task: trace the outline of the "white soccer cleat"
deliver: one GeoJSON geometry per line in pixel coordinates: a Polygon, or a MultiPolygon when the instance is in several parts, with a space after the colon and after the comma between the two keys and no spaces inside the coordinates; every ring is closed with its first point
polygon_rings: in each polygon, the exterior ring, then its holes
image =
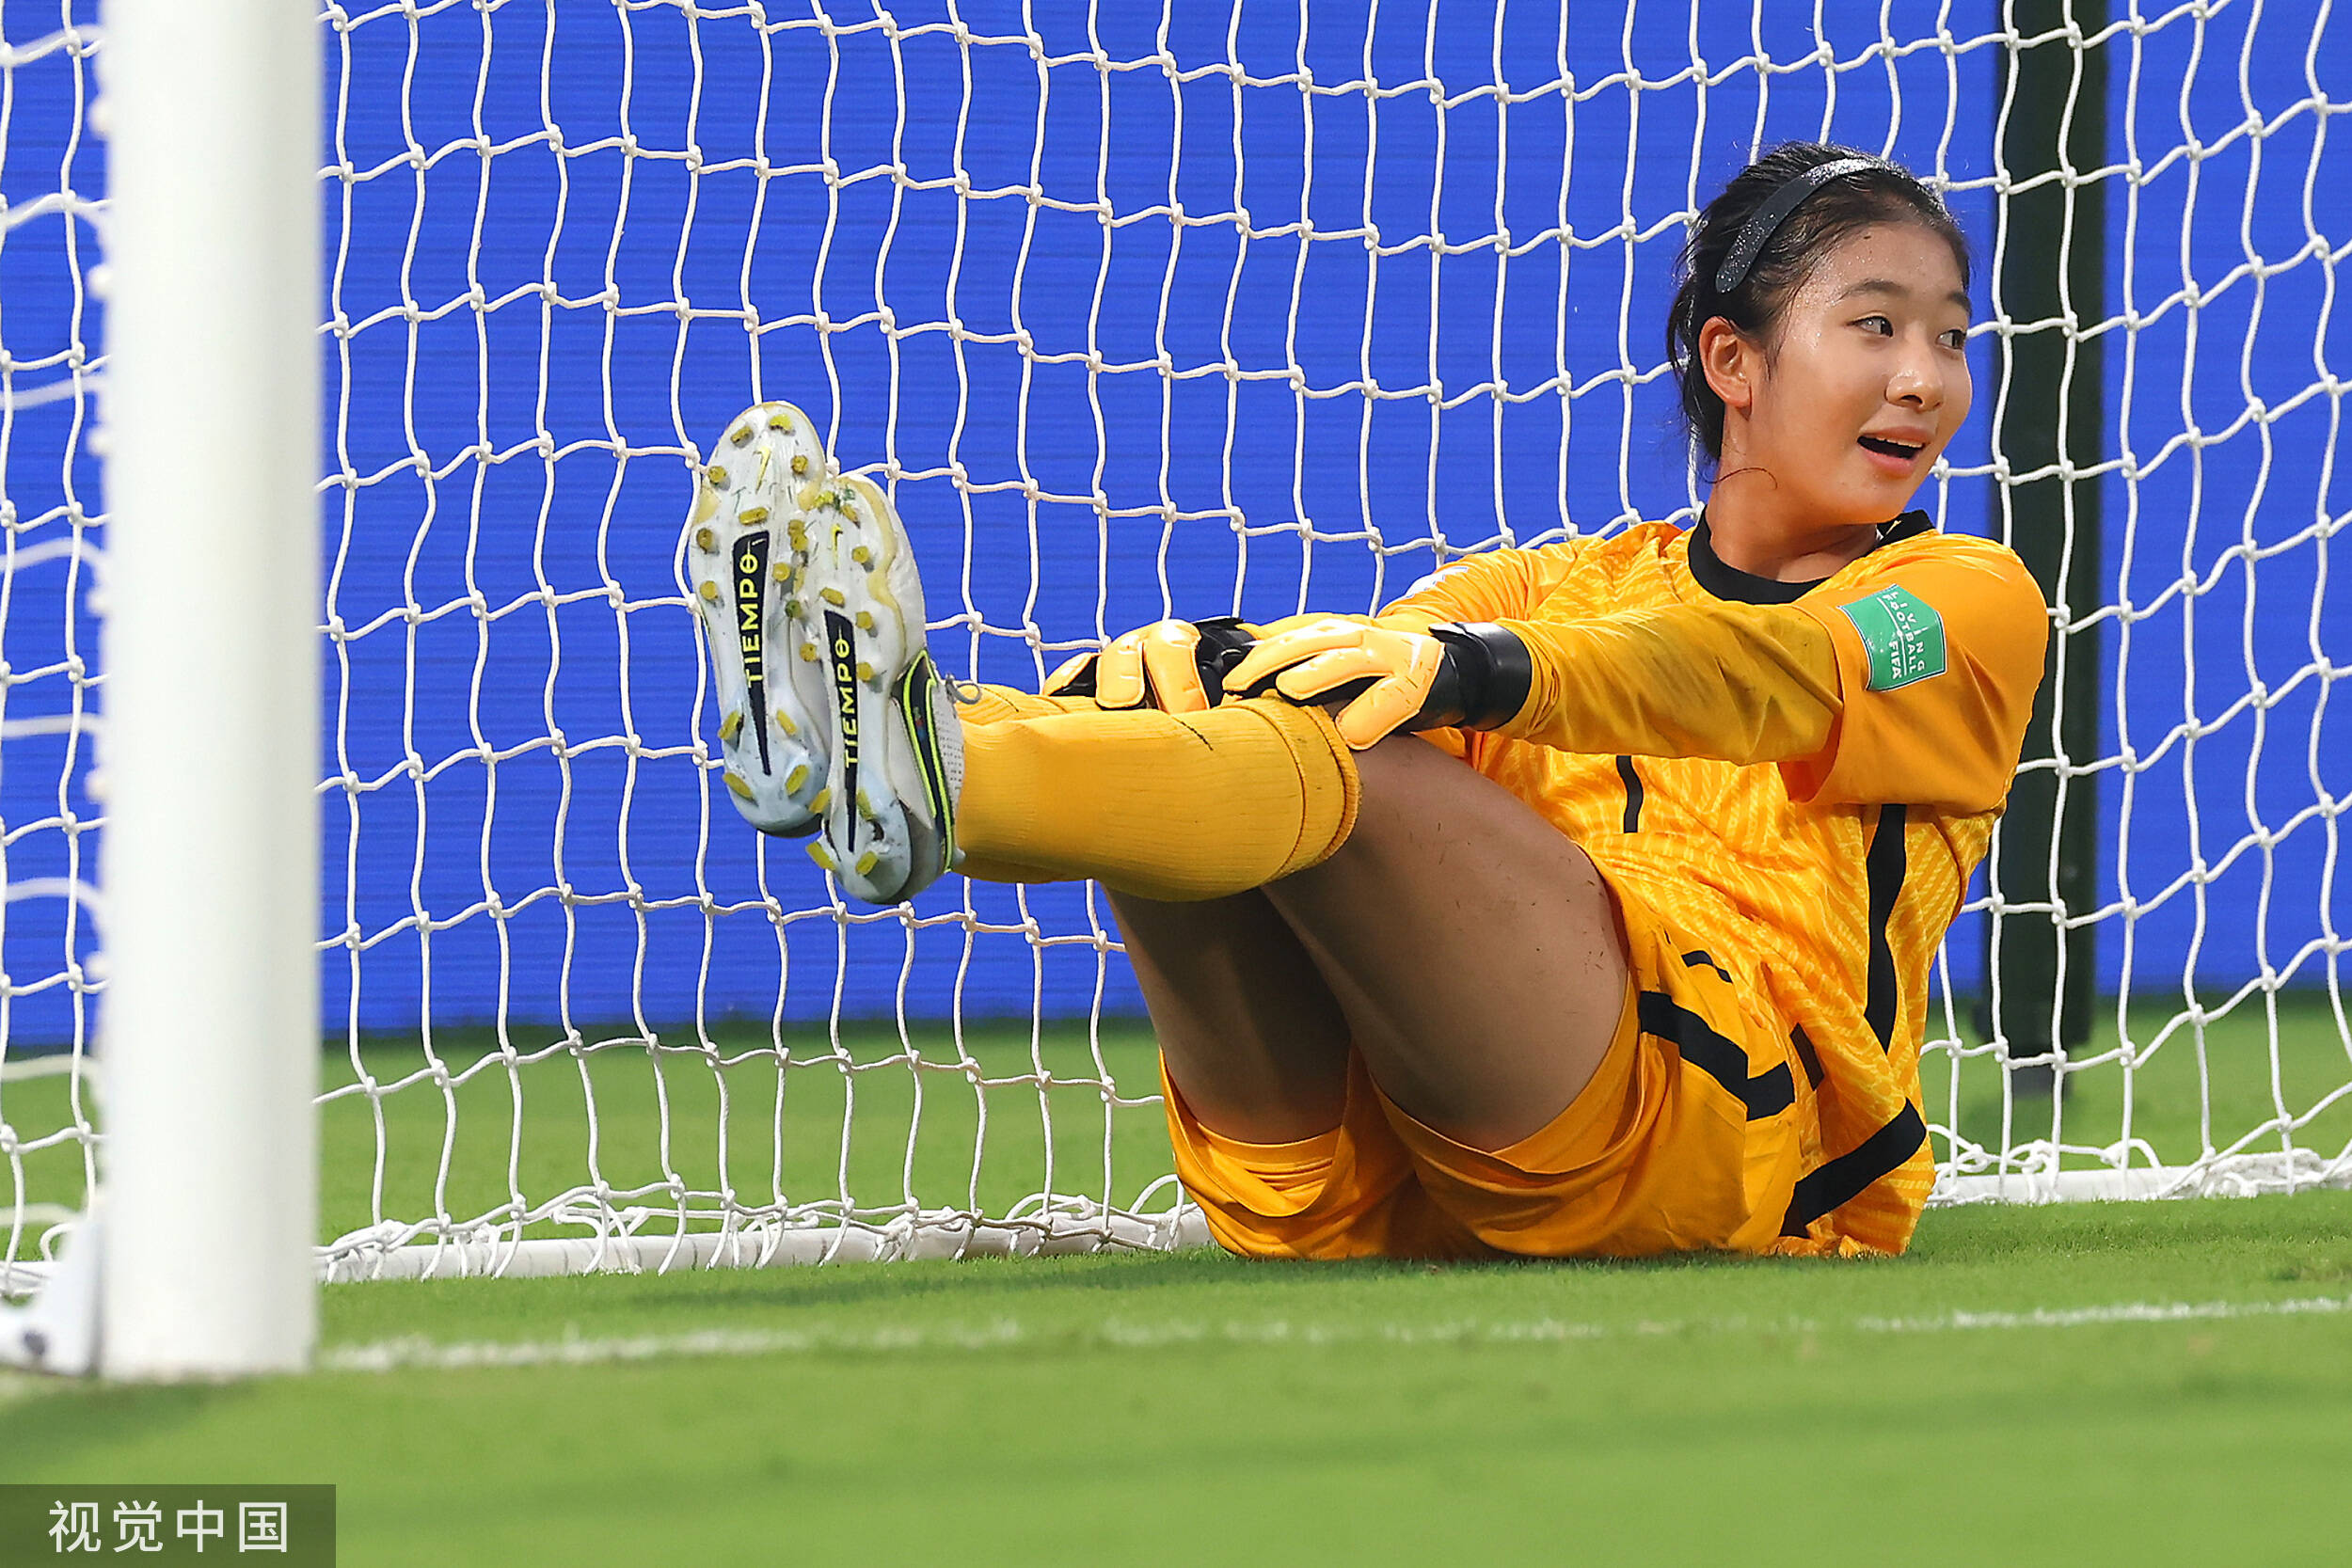
{"type": "Polygon", "coordinates": [[[740,414],[717,443],[688,531],[688,559],[710,646],[722,709],[720,735],[727,786],[741,815],[765,832],[817,837],[807,852],[856,898],[892,904],[920,892],[954,863],[953,808],[961,775],[961,735],[950,695],[926,654],[923,601],[914,554],[894,509],[871,482],[835,473],[808,418],[790,404],[771,402],[740,414]]]}
{"type": "Polygon", "coordinates": [[[739,813],[762,832],[799,837],[817,831],[823,755],[812,748],[806,716],[821,709],[822,690],[776,657],[791,650],[782,626],[790,552],[775,546],[806,526],[788,507],[798,487],[829,477],[823,447],[803,413],[787,403],[761,404],[738,417],[716,445],[697,493],[685,541],[686,571],[707,635],[718,701],[724,783],[739,813]]]}

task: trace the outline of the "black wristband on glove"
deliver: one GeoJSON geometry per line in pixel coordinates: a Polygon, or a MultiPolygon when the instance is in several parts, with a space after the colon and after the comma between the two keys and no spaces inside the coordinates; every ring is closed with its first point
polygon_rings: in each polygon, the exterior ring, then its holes
{"type": "Polygon", "coordinates": [[[1421,710],[1403,728],[1411,731],[1451,727],[1490,731],[1506,723],[1523,708],[1533,686],[1533,659],[1524,642],[1502,626],[1489,623],[1439,623],[1429,626],[1428,634],[1445,645],[1445,660],[1421,710]]]}

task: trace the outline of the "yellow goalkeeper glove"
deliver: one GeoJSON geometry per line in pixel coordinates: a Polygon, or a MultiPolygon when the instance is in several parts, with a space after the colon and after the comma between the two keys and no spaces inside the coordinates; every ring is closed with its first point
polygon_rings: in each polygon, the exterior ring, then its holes
{"type": "Polygon", "coordinates": [[[1227,694],[1253,693],[1269,688],[1292,701],[1345,700],[1335,720],[1342,736],[1353,749],[1366,749],[1391,733],[1447,727],[1491,729],[1508,721],[1524,704],[1532,683],[1532,663],[1525,643],[1497,625],[1430,624],[1418,619],[1311,615],[1263,627],[1254,647],[1223,679],[1227,694]]]}
{"type": "Polygon", "coordinates": [[[1258,629],[1232,617],[1198,622],[1165,619],[1117,636],[1098,653],[1082,653],[1057,668],[1043,684],[1045,695],[1091,697],[1101,707],[1121,709],[1151,705],[1170,713],[1201,712],[1216,705],[1224,694],[1218,676],[1239,659],[1258,629]]]}

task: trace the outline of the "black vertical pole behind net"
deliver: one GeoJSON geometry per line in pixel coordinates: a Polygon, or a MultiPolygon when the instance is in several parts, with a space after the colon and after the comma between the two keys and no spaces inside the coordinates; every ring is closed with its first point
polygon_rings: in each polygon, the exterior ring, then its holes
{"type": "MultiPolygon", "coordinates": [[[[2067,321],[2087,331],[2105,317],[2105,255],[2101,186],[2050,180],[2002,203],[1998,305],[2020,330],[1995,341],[1995,388],[2007,382],[1994,443],[2013,474],[2052,467],[2064,451],[2077,467],[2100,461],[2106,419],[2100,338],[2070,338],[2067,321]]],[[[2095,780],[2075,776],[2061,792],[2056,769],[2029,766],[2061,754],[2078,767],[2096,757],[2103,689],[2096,626],[2071,634],[2054,629],[2047,676],[2038,695],[2023,754],[2026,765],[2010,795],[1994,875],[2003,902],[2054,904],[2077,918],[2096,905],[2095,780]]],[[[2013,185],[2059,169],[2095,169],[2106,163],[2106,48],[2077,49],[2064,31],[2071,16],[2079,36],[2095,35],[2106,23],[2107,0],[2008,0],[2008,27],[2026,43],[2004,52],[2004,88],[1995,104],[2001,161],[2013,185]]],[[[2092,932],[2086,925],[2064,930],[2051,914],[2028,912],[1988,918],[1988,1022],[2000,1031],[2011,1058],[2049,1057],[2088,1040],[2095,986],[2092,932]]],[[[1991,531],[2019,552],[2049,600],[2078,621],[2102,602],[2099,481],[2050,477],[1994,488],[1991,531]]],[[[2049,1094],[2055,1069],[2043,1065],[2016,1069],[2010,1082],[2017,1092],[2049,1094]]]]}

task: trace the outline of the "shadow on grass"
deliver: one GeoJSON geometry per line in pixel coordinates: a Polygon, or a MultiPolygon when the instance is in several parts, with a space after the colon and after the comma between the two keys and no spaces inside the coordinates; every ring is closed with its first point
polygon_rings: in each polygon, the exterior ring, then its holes
{"type": "Polygon", "coordinates": [[[1172,1254],[1104,1254],[1040,1259],[989,1259],[629,1275],[608,1275],[501,1282],[456,1281],[390,1282],[337,1288],[342,1330],[364,1337],[402,1319],[431,1320],[441,1310],[490,1307],[496,1317],[524,1316],[548,1329],[580,1318],[617,1315],[698,1326],[725,1313],[822,1314],[942,1304],[979,1316],[1039,1297],[1095,1297],[1141,1305],[1203,1289],[1254,1291],[1278,1286],[1358,1290],[1389,1282],[1527,1278],[1532,1275],[1674,1275],[1707,1271],[1788,1271],[1820,1267],[1815,1260],[1701,1254],[1641,1259],[1505,1259],[1468,1262],[1368,1259],[1335,1261],[1250,1260],[1204,1249],[1172,1254]]]}
{"type": "MultiPolygon", "coordinates": [[[[250,1400],[256,1386],[195,1384],[162,1386],[131,1386],[59,1379],[41,1379],[41,1390],[7,1407],[2,1417],[10,1438],[0,1449],[0,1480],[16,1480],[22,1464],[36,1464],[47,1475],[70,1473],[77,1455],[150,1441],[250,1400]]],[[[75,1475],[76,1483],[99,1483],[139,1479],[100,1474],[75,1475]]]]}

